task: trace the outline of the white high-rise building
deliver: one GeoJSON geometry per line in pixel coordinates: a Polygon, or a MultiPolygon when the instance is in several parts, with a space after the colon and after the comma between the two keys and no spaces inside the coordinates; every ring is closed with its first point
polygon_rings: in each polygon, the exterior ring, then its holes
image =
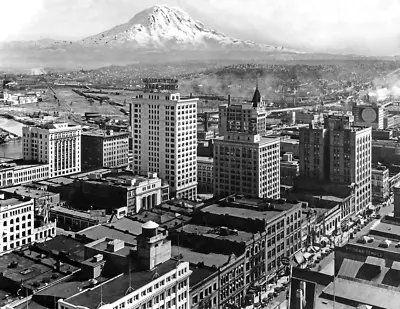
{"type": "Polygon", "coordinates": [[[169,182],[171,194],[178,198],[195,199],[197,194],[197,98],[182,98],[179,93],[144,93],[136,95],[131,106],[131,129],[133,145],[133,155],[132,170],[137,173],[145,175],[150,172],[157,172],[159,177],[169,182]]]}
{"type": "Polygon", "coordinates": [[[33,161],[40,163],[48,163],[50,168],[49,173],[49,178],[81,172],[81,127],[68,125],[67,123],[58,123],[56,124],[51,124],[44,127],[23,127],[23,156],[24,160],[33,161]]]}

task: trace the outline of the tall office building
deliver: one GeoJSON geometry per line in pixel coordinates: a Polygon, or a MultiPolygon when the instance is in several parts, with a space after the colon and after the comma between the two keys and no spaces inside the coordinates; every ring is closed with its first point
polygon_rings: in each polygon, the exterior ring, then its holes
{"type": "Polygon", "coordinates": [[[230,132],[240,132],[252,134],[258,134],[262,136],[266,135],[266,118],[267,114],[265,108],[265,104],[257,87],[250,103],[246,103],[230,104],[230,97],[228,104],[220,105],[219,108],[219,135],[223,136],[230,132]]]}
{"type": "Polygon", "coordinates": [[[81,154],[81,158],[82,170],[86,170],[104,167],[111,168],[119,167],[128,165],[129,139],[129,132],[113,132],[112,130],[89,131],[82,133],[81,140],[83,150],[81,154]]]}
{"type": "Polygon", "coordinates": [[[300,128],[300,175],[322,181],[326,181],[331,183],[346,184],[352,186],[355,197],[355,212],[359,212],[365,209],[371,202],[371,152],[372,128],[353,127],[354,117],[348,115],[342,116],[334,115],[330,115],[324,118],[324,125],[313,123],[307,128],[300,128]]]}
{"type": "Polygon", "coordinates": [[[197,98],[182,98],[179,93],[155,92],[157,93],[148,93],[138,94],[131,105],[131,127],[133,146],[133,157],[132,170],[137,173],[146,175],[150,172],[158,173],[159,177],[169,182],[171,194],[178,198],[195,199],[197,195],[197,157],[196,153],[197,139],[197,98]]]}
{"type": "Polygon", "coordinates": [[[57,123],[41,127],[23,127],[23,159],[29,161],[34,161],[40,163],[49,163],[49,178],[66,175],[79,172],[81,171],[81,127],[68,125],[67,123],[57,123]]]}
{"type": "Polygon", "coordinates": [[[225,135],[224,139],[216,139],[214,142],[214,195],[224,197],[233,194],[242,194],[248,196],[259,198],[272,198],[276,199],[280,197],[280,138],[268,138],[250,134],[231,132],[225,135]]]}

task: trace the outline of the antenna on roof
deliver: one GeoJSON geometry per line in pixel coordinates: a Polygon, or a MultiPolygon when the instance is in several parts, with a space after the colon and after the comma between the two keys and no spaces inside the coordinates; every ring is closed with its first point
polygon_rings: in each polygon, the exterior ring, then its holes
{"type": "Polygon", "coordinates": [[[103,297],[102,292],[102,284],[100,284],[100,302],[98,306],[97,305],[97,309],[105,305],[104,301],[103,303],[102,295],[103,297]]]}
{"type": "Polygon", "coordinates": [[[131,281],[131,259],[129,262],[129,286],[127,290],[125,292],[125,296],[128,295],[128,294],[133,292],[135,290],[132,288],[131,281]]]}

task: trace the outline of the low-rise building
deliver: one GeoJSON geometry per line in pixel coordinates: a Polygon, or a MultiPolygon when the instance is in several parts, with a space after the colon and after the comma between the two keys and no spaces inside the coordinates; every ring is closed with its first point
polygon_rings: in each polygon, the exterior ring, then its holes
{"type": "Polygon", "coordinates": [[[46,179],[49,178],[49,164],[33,164],[29,162],[22,160],[3,160],[0,164],[0,187],[6,187],[18,185],[46,179]]]}
{"type": "Polygon", "coordinates": [[[291,186],[293,185],[295,180],[299,175],[299,164],[298,160],[294,160],[293,158],[293,154],[291,153],[285,153],[281,159],[280,165],[281,185],[286,185],[291,186]]]}
{"type": "Polygon", "coordinates": [[[377,165],[372,168],[371,171],[372,194],[372,197],[375,201],[382,202],[388,199],[389,197],[390,192],[389,181],[389,171],[386,167],[381,165],[377,165]]]}
{"type": "Polygon", "coordinates": [[[34,242],[40,242],[56,235],[56,223],[46,220],[43,222],[38,222],[35,220],[34,205],[33,199],[28,198],[16,195],[17,196],[7,198],[3,192],[0,196],[0,214],[3,237],[1,239],[0,254],[3,254],[34,242]]]}
{"type": "Polygon", "coordinates": [[[95,171],[82,178],[78,178],[74,183],[74,195],[72,203],[76,209],[88,209],[90,204],[95,209],[106,209],[107,213],[111,213],[113,209],[118,208],[127,207],[128,213],[133,214],[143,210],[147,210],[159,205],[164,201],[168,200],[169,196],[168,185],[158,178],[156,173],[149,173],[147,177],[135,175],[131,172],[127,171],[104,173],[98,173],[95,171]]]}
{"type": "Polygon", "coordinates": [[[17,195],[28,198],[33,199],[34,203],[35,214],[40,214],[43,210],[46,207],[50,208],[55,206],[59,206],[64,203],[60,201],[60,196],[58,193],[50,192],[41,188],[39,188],[31,184],[27,185],[22,185],[9,187],[0,189],[0,193],[4,193],[7,196],[12,196],[17,195]]]}
{"type": "MultiPolygon", "coordinates": [[[[58,309],[76,309],[81,308],[96,309],[106,304],[111,308],[189,308],[189,277],[191,273],[188,262],[177,261],[171,258],[171,242],[167,240],[168,233],[158,231],[158,225],[151,220],[142,225],[142,233],[137,237],[138,247],[126,247],[123,240],[104,238],[87,245],[85,249],[85,257],[93,259],[87,262],[96,265],[103,259],[107,260],[103,271],[110,270],[114,267],[125,268],[125,272],[105,282],[89,288],[58,302],[58,309]],[[129,257],[136,256],[134,261],[129,257]]],[[[96,268],[92,269],[97,272],[96,268]]]]}
{"type": "Polygon", "coordinates": [[[212,193],[213,191],[213,158],[205,157],[199,157],[198,155],[197,160],[197,172],[198,192],[201,193],[212,193]]]}
{"type": "Polygon", "coordinates": [[[106,214],[104,210],[96,210],[84,211],[76,210],[68,208],[61,206],[57,206],[50,209],[50,219],[56,221],[57,221],[57,226],[67,230],[76,231],[74,232],[80,231],[89,227],[109,222],[111,216],[106,214]]]}
{"type": "Polygon", "coordinates": [[[81,145],[82,148],[81,157],[82,170],[88,170],[105,167],[110,168],[124,166],[128,166],[129,136],[129,132],[114,132],[111,130],[106,131],[91,131],[83,132],[81,138],[82,138],[81,145]]]}
{"type": "Polygon", "coordinates": [[[231,196],[216,203],[204,207],[193,214],[192,223],[183,227],[180,239],[184,243],[192,242],[206,246],[211,253],[233,254],[237,257],[244,253],[246,267],[244,271],[245,280],[244,284],[257,286],[261,289],[265,288],[267,282],[272,280],[283,268],[281,261],[283,257],[293,257],[296,252],[301,249],[302,240],[301,233],[301,203],[283,200],[245,198],[241,196],[231,196]]]}

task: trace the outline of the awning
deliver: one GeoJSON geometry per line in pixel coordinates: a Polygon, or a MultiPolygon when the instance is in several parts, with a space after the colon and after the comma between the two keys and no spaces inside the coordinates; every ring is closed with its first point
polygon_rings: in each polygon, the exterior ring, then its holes
{"type": "Polygon", "coordinates": [[[368,208],[371,210],[375,210],[375,206],[371,204],[371,206],[370,204],[368,208]]]}
{"type": "Polygon", "coordinates": [[[367,264],[374,265],[382,267],[386,266],[385,265],[385,260],[383,259],[370,256],[368,256],[365,262],[367,264]]]}
{"type": "Polygon", "coordinates": [[[300,252],[298,252],[294,255],[294,259],[298,265],[300,265],[304,263],[305,261],[304,255],[300,252]]]}
{"type": "Polygon", "coordinates": [[[312,258],[312,254],[307,252],[303,254],[304,257],[307,261],[311,256],[312,258]]]}

